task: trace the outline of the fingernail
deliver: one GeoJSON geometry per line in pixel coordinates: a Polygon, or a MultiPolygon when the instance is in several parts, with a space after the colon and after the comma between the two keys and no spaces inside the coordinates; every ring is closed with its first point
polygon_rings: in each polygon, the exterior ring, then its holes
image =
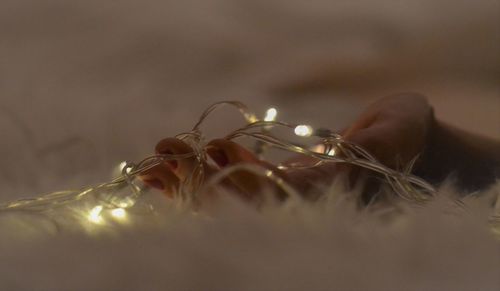
{"type": "MultiPolygon", "coordinates": [[[[176,170],[178,166],[178,162],[175,160],[167,160],[169,161],[165,161],[169,166],[171,169],[172,170],[176,170]]],[[[163,149],[165,150],[161,150],[160,153],[161,154],[173,155],[174,153],[171,151],[167,149],[163,149]]]]}
{"type": "Polygon", "coordinates": [[[225,167],[229,162],[229,160],[227,156],[223,150],[213,147],[209,147],[211,148],[207,148],[207,154],[216,162],[219,167],[225,167]]]}
{"type": "Polygon", "coordinates": [[[151,179],[147,180],[144,180],[144,183],[149,186],[160,190],[164,190],[165,187],[164,186],[162,182],[158,179],[151,179]]]}

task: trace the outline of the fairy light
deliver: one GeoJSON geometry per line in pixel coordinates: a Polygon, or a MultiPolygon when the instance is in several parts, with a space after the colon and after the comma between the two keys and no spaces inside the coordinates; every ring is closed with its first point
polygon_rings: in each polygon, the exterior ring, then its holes
{"type": "Polygon", "coordinates": [[[132,207],[135,203],[135,200],[130,197],[127,197],[118,202],[118,206],[121,208],[128,208],[132,207]]]}
{"type": "Polygon", "coordinates": [[[312,127],[307,125],[299,125],[295,127],[294,131],[297,136],[306,137],[308,137],[312,135],[313,131],[312,127]]]}
{"type": "Polygon", "coordinates": [[[277,110],[274,108],[269,108],[266,112],[266,114],[264,118],[264,121],[269,122],[274,121],[276,118],[277,114],[277,110]]]}
{"type": "Polygon", "coordinates": [[[259,121],[259,120],[255,115],[251,115],[247,117],[248,122],[251,123],[255,123],[259,121]]]}
{"type": "Polygon", "coordinates": [[[122,161],[118,166],[119,170],[122,171],[124,167],[125,167],[127,163],[124,161],[122,161]]]}
{"type": "Polygon", "coordinates": [[[94,223],[99,224],[103,221],[101,214],[102,210],[103,210],[103,206],[99,205],[97,206],[96,206],[90,211],[88,216],[88,220],[94,223]]]}
{"type": "MultiPolygon", "coordinates": [[[[125,161],[124,161],[120,163],[119,166],[120,172],[124,170],[123,169],[127,166],[127,162],[125,161]]],[[[130,167],[126,169],[127,173],[130,173],[132,169],[132,167],[131,169],[130,167]]]]}
{"type": "MultiPolygon", "coordinates": [[[[113,176],[118,176],[122,174],[123,173],[123,169],[127,166],[127,162],[126,161],[122,161],[115,167],[114,168],[113,172],[113,176]]],[[[130,174],[132,170],[132,168],[130,167],[126,170],[128,175],[129,174],[130,174]]]]}
{"type": "MultiPolygon", "coordinates": [[[[433,196],[436,191],[434,187],[420,178],[391,169],[377,161],[374,157],[365,150],[357,145],[345,141],[341,136],[329,131],[322,133],[320,129],[314,130],[311,126],[302,124],[296,126],[283,122],[274,122],[272,126],[268,123],[257,123],[258,119],[240,102],[219,102],[208,108],[190,132],[178,135],[180,139],[184,140],[195,146],[199,144],[202,133],[199,128],[207,116],[218,106],[228,104],[235,106],[245,117],[248,124],[228,134],[227,138],[231,140],[243,136],[248,136],[270,147],[276,147],[284,150],[309,156],[325,162],[341,162],[348,163],[383,174],[398,196],[410,201],[420,202],[427,201],[427,197],[433,196]],[[320,151],[313,151],[308,147],[299,145],[273,135],[270,129],[279,126],[293,130],[296,135],[302,137],[315,137],[324,141],[331,139],[335,141],[334,147],[320,151]],[[337,154],[336,149],[343,149],[337,154]],[[333,159],[329,156],[339,155],[333,159]]],[[[123,219],[127,218],[126,208],[131,208],[140,197],[142,193],[141,188],[137,189],[132,180],[155,165],[162,163],[164,157],[155,155],[146,158],[136,163],[121,162],[115,169],[120,169],[120,176],[108,182],[99,185],[76,191],[61,191],[30,199],[21,199],[16,201],[0,204],[0,212],[18,209],[29,211],[40,211],[49,213],[53,208],[81,200],[87,197],[100,197],[99,192],[104,191],[111,194],[105,195],[106,201],[101,202],[87,213],[87,220],[97,225],[102,225],[104,221],[103,213],[104,205],[116,205],[105,214],[117,219],[123,219]],[[135,195],[131,196],[124,195],[122,189],[128,189],[135,195]]],[[[192,153],[172,155],[172,158],[181,159],[191,158],[198,155],[204,155],[204,151],[200,150],[192,153]]],[[[266,122],[275,121],[278,111],[274,108],[269,108],[264,118],[266,122]]],[[[182,189],[191,189],[189,183],[193,183],[191,179],[187,179],[182,189]]],[[[192,193],[186,193],[185,198],[196,198],[196,190],[192,193]]],[[[265,172],[264,175],[274,176],[272,172],[265,172]]],[[[286,168],[294,168],[293,165],[286,168]]],[[[204,160],[200,157],[199,162],[204,160]]]]}
{"type": "Polygon", "coordinates": [[[111,210],[111,215],[115,218],[120,219],[124,219],[126,217],[126,213],[125,209],[121,208],[118,208],[111,210]]]}

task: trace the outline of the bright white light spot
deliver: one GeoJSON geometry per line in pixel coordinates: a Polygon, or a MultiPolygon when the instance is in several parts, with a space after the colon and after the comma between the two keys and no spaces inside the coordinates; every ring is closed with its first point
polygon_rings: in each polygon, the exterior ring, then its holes
{"type": "Polygon", "coordinates": [[[116,204],[121,208],[128,208],[134,205],[135,204],[135,200],[129,197],[127,197],[123,199],[118,203],[116,204]]]}
{"type": "Polygon", "coordinates": [[[247,118],[249,123],[254,123],[258,121],[259,121],[257,117],[256,116],[252,114],[253,115],[247,116],[247,118]]]}
{"type": "MultiPolygon", "coordinates": [[[[122,162],[118,165],[119,172],[122,173],[123,171],[123,170],[127,164],[128,163],[124,161],[122,162]]],[[[128,168],[127,169],[127,173],[130,173],[132,169],[130,167],[128,168]]]]}
{"type": "Polygon", "coordinates": [[[116,208],[111,211],[111,215],[116,218],[121,219],[125,218],[126,217],[126,213],[125,209],[121,208],[116,208]]]}
{"type": "Polygon", "coordinates": [[[336,148],[332,148],[328,151],[327,155],[332,156],[334,156],[336,152],[335,149],[336,148]]]}
{"type": "Polygon", "coordinates": [[[102,218],[101,213],[103,209],[103,206],[100,205],[95,207],[89,212],[88,219],[88,220],[94,223],[98,223],[97,224],[101,223],[103,219],[102,218]]]}
{"type": "Polygon", "coordinates": [[[294,131],[296,135],[303,137],[307,137],[312,135],[313,131],[312,127],[307,125],[300,125],[296,126],[294,131]]]}
{"type": "Polygon", "coordinates": [[[266,112],[266,114],[264,118],[264,121],[271,122],[269,121],[274,121],[277,115],[277,110],[274,108],[269,108],[266,112]]]}

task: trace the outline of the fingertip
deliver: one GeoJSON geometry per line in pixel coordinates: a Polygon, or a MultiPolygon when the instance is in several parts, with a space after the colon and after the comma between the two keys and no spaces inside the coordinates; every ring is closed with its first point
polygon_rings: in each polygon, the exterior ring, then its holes
{"type": "Polygon", "coordinates": [[[255,163],[259,163],[260,161],[253,153],[244,147],[235,142],[229,140],[223,139],[215,139],[207,144],[206,150],[208,155],[221,167],[227,166],[229,164],[234,164],[242,162],[255,163]]]}
{"type": "Polygon", "coordinates": [[[206,151],[209,157],[220,167],[224,167],[228,165],[229,164],[229,160],[224,150],[221,149],[217,147],[211,146],[210,146],[206,148],[206,151]]]}
{"type": "Polygon", "coordinates": [[[191,147],[183,141],[179,139],[175,138],[166,138],[157,143],[157,144],[155,148],[156,153],[161,154],[167,154],[171,153],[178,154],[184,154],[189,153],[193,151],[191,147]]]}
{"type": "Polygon", "coordinates": [[[143,182],[147,186],[161,191],[169,197],[173,197],[173,194],[178,186],[179,182],[178,178],[172,172],[165,164],[160,164],[142,173],[139,177],[143,182]]]}
{"type": "MultiPolygon", "coordinates": [[[[188,144],[181,140],[176,138],[166,138],[157,143],[155,149],[156,153],[162,155],[177,155],[188,154],[193,152],[193,150],[188,144]]],[[[194,156],[189,158],[165,160],[165,162],[169,167],[179,178],[184,179],[191,174],[196,165],[196,159],[194,156]]]]}

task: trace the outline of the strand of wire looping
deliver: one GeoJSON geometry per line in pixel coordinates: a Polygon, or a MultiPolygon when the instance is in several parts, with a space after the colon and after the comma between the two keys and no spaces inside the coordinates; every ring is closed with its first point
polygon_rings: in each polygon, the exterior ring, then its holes
{"type": "MultiPolygon", "coordinates": [[[[421,203],[426,201],[434,195],[436,191],[433,186],[421,179],[411,174],[414,161],[403,171],[398,171],[387,167],[360,146],[345,140],[339,135],[327,129],[319,129],[313,130],[310,126],[287,123],[269,118],[261,120],[242,103],[235,101],[222,101],[212,105],[204,111],[190,132],[179,133],[176,137],[184,141],[192,148],[193,152],[185,154],[166,154],[150,156],[137,163],[127,162],[122,169],[121,176],[109,182],[81,190],[57,192],[35,198],[19,200],[4,204],[0,204],[0,210],[32,210],[41,211],[45,209],[77,200],[105,189],[109,190],[115,188],[130,187],[132,194],[128,199],[137,200],[141,196],[143,191],[134,183],[137,177],[148,170],[168,160],[177,160],[196,157],[197,165],[188,178],[180,184],[178,191],[183,200],[196,200],[203,183],[214,185],[214,181],[220,181],[224,175],[229,175],[232,170],[224,171],[211,180],[205,181],[205,170],[203,165],[206,160],[205,141],[201,128],[209,115],[222,105],[229,105],[238,109],[246,121],[246,125],[229,133],[225,138],[234,139],[241,137],[247,137],[256,141],[260,146],[264,145],[308,156],[318,160],[315,166],[329,162],[346,163],[358,166],[381,174],[399,197],[409,201],[421,203]],[[279,127],[294,130],[297,135],[307,138],[315,138],[324,145],[324,151],[320,153],[278,137],[271,133],[272,129],[279,127]]],[[[261,169],[260,174],[277,184],[290,196],[297,196],[292,187],[282,180],[277,178],[266,169],[261,169]]],[[[254,167],[246,169],[255,173],[260,171],[254,167]]]]}

